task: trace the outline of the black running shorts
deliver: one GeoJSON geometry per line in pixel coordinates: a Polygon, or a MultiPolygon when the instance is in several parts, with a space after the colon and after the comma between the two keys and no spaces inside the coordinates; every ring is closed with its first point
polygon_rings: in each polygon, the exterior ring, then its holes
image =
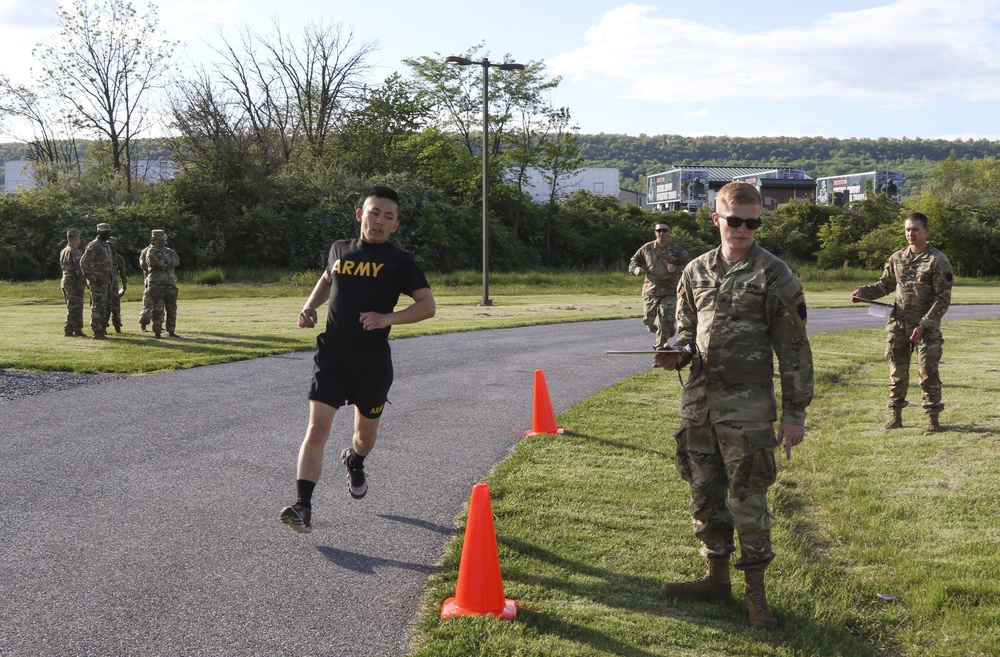
{"type": "Polygon", "coordinates": [[[310,400],[321,402],[338,409],[346,404],[353,404],[365,418],[375,419],[380,417],[387,401],[388,392],[393,382],[393,372],[390,347],[386,342],[384,345],[366,346],[346,346],[335,349],[318,348],[314,360],[314,373],[309,395],[310,400]]]}

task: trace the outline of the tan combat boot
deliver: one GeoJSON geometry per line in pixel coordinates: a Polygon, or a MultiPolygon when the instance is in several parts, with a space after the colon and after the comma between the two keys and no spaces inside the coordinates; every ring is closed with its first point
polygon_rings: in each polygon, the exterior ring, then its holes
{"type": "Polygon", "coordinates": [[[893,415],[891,419],[886,423],[884,429],[889,430],[901,428],[903,427],[902,418],[902,408],[893,408],[893,415]]]}
{"type": "Polygon", "coordinates": [[[765,571],[745,571],[746,580],[745,584],[743,605],[748,613],[750,626],[767,630],[775,630],[778,626],[778,620],[768,605],[766,598],[765,580],[765,571]]]}
{"type": "Polygon", "coordinates": [[[103,340],[107,339],[105,331],[99,331],[95,330],[94,332],[93,339],[98,340],[103,340]]]}
{"type": "Polygon", "coordinates": [[[728,555],[721,558],[708,558],[707,563],[707,570],[705,575],[699,579],[687,582],[667,583],[662,586],[661,591],[665,596],[686,601],[708,601],[733,602],[729,565],[730,559],[728,555]]]}
{"type": "Polygon", "coordinates": [[[930,413],[928,419],[928,424],[924,432],[924,435],[929,435],[938,433],[942,431],[942,429],[939,423],[939,414],[935,413],[930,413]]]}

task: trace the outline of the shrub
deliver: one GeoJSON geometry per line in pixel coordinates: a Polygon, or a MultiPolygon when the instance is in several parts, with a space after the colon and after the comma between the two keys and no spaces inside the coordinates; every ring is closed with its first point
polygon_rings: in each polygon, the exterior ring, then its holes
{"type": "Polygon", "coordinates": [[[224,270],[218,267],[211,267],[213,268],[204,269],[193,272],[188,276],[190,282],[195,284],[210,285],[215,285],[222,284],[225,280],[226,276],[224,270]]]}

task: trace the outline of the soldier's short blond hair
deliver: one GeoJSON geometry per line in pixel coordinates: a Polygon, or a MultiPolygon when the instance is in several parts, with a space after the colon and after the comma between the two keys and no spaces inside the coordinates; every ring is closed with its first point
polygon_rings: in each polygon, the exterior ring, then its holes
{"type": "Polygon", "coordinates": [[[747,183],[739,182],[730,182],[721,188],[716,196],[716,206],[717,210],[727,211],[734,205],[746,205],[755,204],[762,209],[763,204],[761,196],[758,190],[754,186],[747,183]]]}

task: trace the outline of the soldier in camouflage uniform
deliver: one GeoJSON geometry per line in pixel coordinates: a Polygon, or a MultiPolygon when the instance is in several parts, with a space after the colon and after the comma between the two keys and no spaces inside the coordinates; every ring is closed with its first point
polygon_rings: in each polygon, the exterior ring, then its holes
{"type": "Polygon", "coordinates": [[[692,363],[692,381],[682,394],[681,410],[682,426],[676,434],[676,466],[681,477],[690,484],[694,533],[701,543],[701,554],[707,558],[707,575],[692,582],[667,583],[662,593],[681,600],[732,600],[729,561],[734,549],[734,530],[742,552],[734,567],[745,572],[744,602],[752,626],[773,630],[779,623],[767,603],[764,579],[765,570],[773,558],[767,493],[777,474],[773,448],[784,443],[787,459],[803,438],[806,409],[813,395],[813,370],[811,350],[806,333],[806,306],[802,287],[785,263],[759,246],[752,238],[760,224],[761,196],[751,184],[729,183],[719,191],[712,219],[720,231],[721,246],[693,260],[684,270],[678,289],[677,346],[690,348],[691,354],[656,354],[657,365],[671,370],[692,363]],[[783,393],[779,430],[775,435],[776,403],[773,380],[775,354],[783,393]]]}
{"type": "Polygon", "coordinates": [[[674,321],[676,306],[676,289],[681,272],[690,260],[689,254],[680,246],[672,243],[670,239],[671,227],[666,221],[657,222],[655,229],[656,239],[645,244],[635,253],[629,264],[629,272],[635,276],[646,275],[642,290],[644,305],[644,323],[650,332],[656,333],[654,348],[662,346],[675,334],[674,321]]]}
{"type": "Polygon", "coordinates": [[[67,309],[67,315],[64,327],[65,337],[87,337],[83,332],[83,315],[84,293],[86,282],[80,263],[82,253],[79,247],[81,239],[79,230],[70,228],[67,232],[67,246],[60,252],[60,263],[62,274],[60,286],[63,294],[67,309]]]}
{"type": "Polygon", "coordinates": [[[852,301],[876,299],[895,291],[894,306],[887,323],[886,357],[890,362],[890,385],[889,406],[893,413],[885,427],[889,430],[902,427],[902,409],[908,405],[906,398],[909,382],[909,370],[912,350],[917,350],[923,410],[929,418],[925,434],[940,432],[939,415],[944,408],[939,370],[943,341],[939,325],[950,305],[953,282],[953,272],[948,258],[926,240],[929,230],[927,216],[916,211],[905,219],[905,231],[908,247],[896,252],[886,262],[879,282],[857,288],[852,294],[852,301]]]}
{"type": "Polygon", "coordinates": [[[176,252],[167,247],[167,236],[164,230],[153,230],[151,236],[151,248],[147,251],[148,273],[145,281],[152,309],[152,319],[154,336],[160,339],[164,321],[164,313],[166,313],[166,331],[170,337],[178,337],[175,332],[176,318],[176,306],[178,291],[174,270],[181,262],[176,252]]]}
{"type": "Polygon", "coordinates": [[[108,242],[111,236],[110,226],[106,223],[99,223],[97,227],[98,237],[87,245],[80,262],[82,270],[87,280],[91,293],[91,327],[94,333],[94,339],[106,339],[106,333],[107,317],[110,312],[110,296],[118,290],[112,291],[113,267],[113,255],[108,242]]]}
{"type": "Polygon", "coordinates": [[[139,257],[139,265],[142,275],[144,283],[142,297],[142,306],[139,319],[139,323],[140,327],[143,332],[147,331],[147,326],[151,321],[152,307],[149,298],[149,293],[148,286],[145,282],[148,276],[149,271],[148,252],[153,247],[151,243],[141,250],[139,257]]]}
{"type": "Polygon", "coordinates": [[[127,281],[125,259],[117,252],[117,238],[111,237],[108,241],[113,257],[113,264],[112,293],[110,299],[110,312],[105,324],[105,331],[109,324],[108,319],[113,324],[116,333],[122,334],[121,305],[120,298],[127,289],[127,281]]]}

